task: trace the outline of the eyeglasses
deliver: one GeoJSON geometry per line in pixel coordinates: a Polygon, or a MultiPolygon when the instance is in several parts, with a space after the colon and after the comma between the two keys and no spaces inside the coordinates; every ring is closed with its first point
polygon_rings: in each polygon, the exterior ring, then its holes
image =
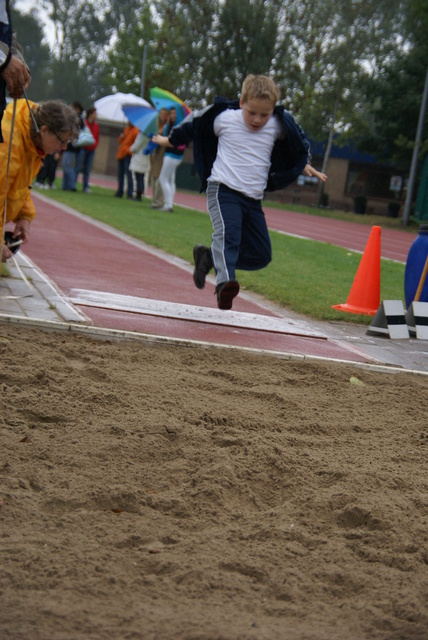
{"type": "Polygon", "coordinates": [[[54,134],[58,139],[62,145],[68,145],[70,141],[71,140],[64,140],[55,132],[54,134]]]}

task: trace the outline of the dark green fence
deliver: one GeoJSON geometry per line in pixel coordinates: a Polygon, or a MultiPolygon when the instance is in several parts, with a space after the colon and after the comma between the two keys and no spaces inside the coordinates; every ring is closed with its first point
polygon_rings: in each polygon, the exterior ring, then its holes
{"type": "Polygon", "coordinates": [[[176,179],[176,185],[178,189],[194,191],[199,192],[201,184],[198,176],[196,172],[193,164],[182,162],[179,166],[177,170],[176,179]]]}

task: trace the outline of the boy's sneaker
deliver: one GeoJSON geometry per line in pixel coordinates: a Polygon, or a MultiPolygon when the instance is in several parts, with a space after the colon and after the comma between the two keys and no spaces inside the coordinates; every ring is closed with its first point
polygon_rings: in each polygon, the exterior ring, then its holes
{"type": "Polygon", "coordinates": [[[83,189],[83,193],[91,194],[89,193],[91,193],[91,189],[88,187],[87,187],[83,189]]]}
{"type": "Polygon", "coordinates": [[[240,289],[238,281],[231,280],[217,285],[215,292],[217,296],[217,300],[219,309],[226,310],[230,310],[232,307],[233,300],[238,294],[240,289]]]}
{"type": "Polygon", "coordinates": [[[38,181],[36,181],[33,185],[33,187],[39,189],[43,189],[44,187],[43,183],[42,183],[38,181]]]}
{"type": "Polygon", "coordinates": [[[211,251],[209,248],[202,245],[196,245],[193,250],[194,263],[195,265],[193,276],[194,282],[197,288],[204,289],[206,277],[209,272],[213,266],[211,251]]]}

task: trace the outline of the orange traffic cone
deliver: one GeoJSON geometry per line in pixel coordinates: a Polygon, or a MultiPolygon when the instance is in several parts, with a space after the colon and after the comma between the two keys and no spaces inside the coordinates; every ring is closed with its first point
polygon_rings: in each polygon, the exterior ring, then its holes
{"type": "Polygon", "coordinates": [[[356,314],[375,315],[380,305],[380,268],[381,246],[380,237],[381,227],[377,226],[373,226],[364,252],[362,257],[350,292],[346,303],[332,306],[335,309],[356,314]]]}

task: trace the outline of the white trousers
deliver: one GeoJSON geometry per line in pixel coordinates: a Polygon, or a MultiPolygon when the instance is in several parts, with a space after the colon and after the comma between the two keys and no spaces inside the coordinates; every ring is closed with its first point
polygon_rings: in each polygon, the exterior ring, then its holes
{"type": "Polygon", "coordinates": [[[182,161],[182,157],[176,158],[166,155],[165,154],[161,171],[159,178],[159,180],[164,196],[164,206],[168,208],[172,208],[176,187],[176,172],[177,168],[182,161]]]}

